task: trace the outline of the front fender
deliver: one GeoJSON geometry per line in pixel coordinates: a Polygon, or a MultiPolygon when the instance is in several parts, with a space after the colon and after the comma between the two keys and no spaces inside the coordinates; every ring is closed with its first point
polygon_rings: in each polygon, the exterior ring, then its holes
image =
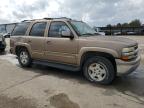
{"type": "Polygon", "coordinates": [[[107,53],[111,55],[115,58],[118,58],[119,57],[118,53],[114,50],[106,48],[96,47],[84,47],[82,48],[81,48],[78,54],[78,59],[77,64],[80,65],[81,61],[81,59],[83,55],[84,54],[88,52],[98,52],[107,53]]]}

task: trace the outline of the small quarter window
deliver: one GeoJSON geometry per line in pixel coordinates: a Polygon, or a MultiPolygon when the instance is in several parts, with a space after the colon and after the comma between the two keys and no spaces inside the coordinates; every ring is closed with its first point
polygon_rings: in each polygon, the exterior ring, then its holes
{"type": "Polygon", "coordinates": [[[13,33],[12,31],[12,35],[16,36],[19,35],[25,35],[25,34],[27,30],[27,28],[28,28],[30,23],[28,22],[24,22],[17,24],[16,27],[15,26],[13,33]]]}

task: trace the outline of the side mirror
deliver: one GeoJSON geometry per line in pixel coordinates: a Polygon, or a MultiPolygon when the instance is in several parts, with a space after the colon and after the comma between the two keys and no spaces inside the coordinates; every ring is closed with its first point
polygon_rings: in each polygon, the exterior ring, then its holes
{"type": "Polygon", "coordinates": [[[74,37],[70,31],[62,31],[61,34],[62,37],[66,37],[71,39],[75,38],[74,37]]]}
{"type": "Polygon", "coordinates": [[[10,38],[11,34],[9,33],[5,34],[2,36],[5,38],[10,38]]]}

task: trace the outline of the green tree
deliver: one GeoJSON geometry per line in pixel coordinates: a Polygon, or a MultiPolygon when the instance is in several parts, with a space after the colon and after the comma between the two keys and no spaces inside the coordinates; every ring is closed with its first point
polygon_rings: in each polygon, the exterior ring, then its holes
{"type": "Polygon", "coordinates": [[[112,25],[110,24],[108,24],[107,27],[112,27],[112,25]]]}
{"type": "Polygon", "coordinates": [[[142,25],[140,20],[138,19],[136,19],[132,21],[129,23],[130,28],[131,27],[140,27],[142,25]]]}
{"type": "Polygon", "coordinates": [[[117,27],[121,27],[122,25],[123,24],[119,23],[115,26],[117,27]]]}
{"type": "Polygon", "coordinates": [[[123,22],[122,27],[129,27],[129,24],[128,23],[124,23],[123,22]]]}

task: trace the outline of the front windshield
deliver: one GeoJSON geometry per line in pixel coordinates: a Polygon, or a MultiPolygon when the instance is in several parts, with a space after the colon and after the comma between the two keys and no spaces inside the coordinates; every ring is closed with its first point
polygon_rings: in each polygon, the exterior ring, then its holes
{"type": "Polygon", "coordinates": [[[96,35],[97,34],[95,30],[90,27],[90,26],[85,23],[81,21],[70,21],[70,22],[72,26],[75,30],[79,36],[85,36],[92,35],[96,35]]]}

